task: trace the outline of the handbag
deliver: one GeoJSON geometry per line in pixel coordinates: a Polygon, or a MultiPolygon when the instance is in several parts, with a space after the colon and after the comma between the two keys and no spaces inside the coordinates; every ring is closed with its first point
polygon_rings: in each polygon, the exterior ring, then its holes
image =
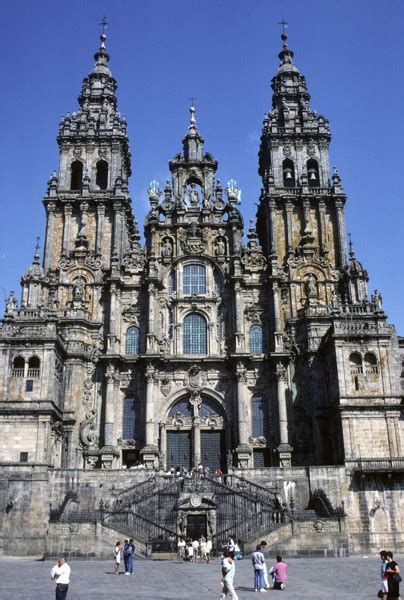
{"type": "Polygon", "coordinates": [[[378,599],[379,598],[383,598],[384,593],[383,592],[382,590],[379,590],[377,594],[378,599]]]}
{"type": "Polygon", "coordinates": [[[396,573],[395,572],[392,576],[393,581],[396,583],[400,583],[402,580],[401,576],[399,575],[401,574],[396,573]]]}

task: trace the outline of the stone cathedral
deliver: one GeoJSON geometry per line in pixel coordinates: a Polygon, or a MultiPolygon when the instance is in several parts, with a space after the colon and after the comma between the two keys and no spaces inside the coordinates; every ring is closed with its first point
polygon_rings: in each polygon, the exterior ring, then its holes
{"type": "Polygon", "coordinates": [[[170,175],[163,187],[153,180],[148,191],[150,208],[145,220],[143,245],[128,190],[131,162],[126,121],[118,111],[116,89],[103,34],[93,69],[83,81],[78,110],[59,121],[59,168],[49,180],[44,201],[46,224],[43,258],[37,245],[32,263],[22,277],[21,301],[10,292],[0,333],[0,552],[52,555],[55,545],[74,555],[77,545],[91,556],[91,543],[115,528],[136,537],[140,548],[170,532],[176,535],[203,531],[218,541],[231,530],[243,537],[246,544],[267,534],[276,546],[295,554],[314,548],[328,554],[386,547],[404,550],[403,427],[400,350],[404,357],[404,342],[387,321],[380,292],[368,293],[368,275],[346,235],[344,212],[346,197],[338,171],[329,167],[330,130],[328,120],[311,109],[309,92],[283,33],[279,67],[272,81],[272,105],[264,118],[257,166],[262,182],[256,221],[245,228],[240,208],[240,192],[234,180],[222,185],[215,156],[206,151],[193,106],[181,149],[169,162],[170,175]],[[206,476],[198,480],[181,477],[182,487],[163,474],[172,467],[190,471],[199,464],[223,472],[223,483],[206,476]],[[245,531],[229,509],[230,501],[251,521],[245,531]],[[260,513],[261,529],[252,521],[260,513]]]}

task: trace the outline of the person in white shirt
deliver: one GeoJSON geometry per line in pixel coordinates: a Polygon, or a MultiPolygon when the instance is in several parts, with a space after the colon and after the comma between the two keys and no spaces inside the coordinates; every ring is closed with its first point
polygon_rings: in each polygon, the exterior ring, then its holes
{"type": "Polygon", "coordinates": [[[56,600],[65,600],[67,596],[69,582],[70,578],[70,574],[71,570],[64,557],[59,557],[56,565],[52,568],[51,573],[51,579],[56,582],[56,600]]]}
{"type": "Polygon", "coordinates": [[[196,538],[192,543],[193,555],[193,560],[196,564],[198,558],[199,550],[199,542],[196,538]]]}

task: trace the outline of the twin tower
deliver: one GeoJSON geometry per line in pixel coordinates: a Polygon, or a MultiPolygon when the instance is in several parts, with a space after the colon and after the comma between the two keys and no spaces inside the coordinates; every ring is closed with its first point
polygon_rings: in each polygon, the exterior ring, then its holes
{"type": "Polygon", "coordinates": [[[284,33],[279,67],[272,81],[272,105],[264,119],[259,152],[259,173],[262,185],[256,224],[251,223],[245,237],[238,188],[233,180],[224,188],[216,175],[218,163],[205,149],[193,106],[182,150],[169,163],[170,176],[163,189],[154,181],[148,189],[150,208],[145,220],[143,245],[127,189],[132,166],[125,120],[117,110],[116,87],[102,34],[92,71],[83,81],[78,110],[60,120],[58,140],[60,155],[59,171],[50,178],[45,198],[46,230],[43,262],[37,248],[32,264],[23,276],[21,303],[11,293],[0,332],[0,461],[44,465],[54,469],[129,469],[141,461],[148,468],[193,467],[201,463],[212,469],[258,469],[307,465],[346,465],[358,459],[394,458],[402,455],[398,354],[394,328],[387,323],[379,292],[368,296],[368,274],[356,257],[351,242],[347,254],[344,209],[346,198],[339,174],[329,166],[330,131],[327,119],[312,110],[306,81],[295,65],[284,33]]]}

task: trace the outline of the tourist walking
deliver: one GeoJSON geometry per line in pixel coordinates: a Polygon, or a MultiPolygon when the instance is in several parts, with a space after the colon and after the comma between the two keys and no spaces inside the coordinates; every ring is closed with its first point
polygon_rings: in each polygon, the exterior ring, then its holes
{"type": "Polygon", "coordinates": [[[199,543],[198,539],[196,539],[192,542],[193,560],[196,564],[198,558],[199,550],[199,543]]]}
{"type": "Polygon", "coordinates": [[[234,588],[235,563],[234,558],[234,552],[230,551],[226,551],[223,558],[222,563],[222,572],[221,583],[222,585],[221,600],[228,598],[231,600],[238,600],[238,597],[234,588]]]}
{"type": "Polygon", "coordinates": [[[52,568],[51,573],[51,579],[55,581],[56,585],[56,591],[55,589],[56,596],[56,600],[65,600],[67,596],[71,570],[64,557],[60,556],[57,561],[56,565],[52,568]]]}
{"type": "Polygon", "coordinates": [[[274,584],[273,589],[277,590],[281,590],[285,589],[285,583],[287,578],[286,571],[288,564],[283,562],[282,557],[279,554],[276,558],[277,562],[270,568],[270,573],[274,575],[274,584]]]}
{"type": "Polygon", "coordinates": [[[261,546],[258,545],[252,555],[251,558],[254,570],[254,592],[266,592],[264,581],[264,576],[263,576],[265,560],[264,555],[261,550],[261,546]]]}
{"type": "Polygon", "coordinates": [[[178,541],[177,547],[178,557],[178,562],[181,563],[184,561],[185,555],[186,542],[185,541],[181,536],[178,541]]]}
{"type": "Polygon", "coordinates": [[[121,556],[121,552],[122,546],[120,541],[117,541],[114,550],[114,571],[115,575],[119,575],[120,565],[121,556]]]}
{"type": "Polygon", "coordinates": [[[210,561],[210,556],[212,549],[212,542],[209,538],[206,543],[206,562],[209,563],[210,561]]]}
{"type": "Polygon", "coordinates": [[[386,557],[388,562],[386,566],[385,572],[388,576],[388,594],[387,598],[390,600],[399,600],[400,598],[399,585],[402,579],[400,575],[400,568],[397,562],[393,560],[393,552],[386,552],[386,557]]]}
{"type": "Polygon", "coordinates": [[[127,569],[126,574],[129,575],[133,575],[135,551],[135,547],[133,539],[131,538],[128,543],[127,546],[127,569]]]}
{"type": "Polygon", "coordinates": [[[385,573],[388,562],[386,554],[388,553],[384,550],[380,552],[381,566],[380,572],[381,576],[381,587],[378,596],[384,599],[382,600],[387,600],[388,596],[388,574],[385,573]]]}
{"type": "Polygon", "coordinates": [[[221,470],[219,467],[215,470],[214,477],[215,481],[221,484],[222,482],[222,475],[223,475],[221,470]]]}
{"type": "Polygon", "coordinates": [[[122,552],[124,563],[125,576],[128,572],[128,557],[129,555],[127,550],[129,542],[129,539],[125,539],[124,542],[122,552]]]}

